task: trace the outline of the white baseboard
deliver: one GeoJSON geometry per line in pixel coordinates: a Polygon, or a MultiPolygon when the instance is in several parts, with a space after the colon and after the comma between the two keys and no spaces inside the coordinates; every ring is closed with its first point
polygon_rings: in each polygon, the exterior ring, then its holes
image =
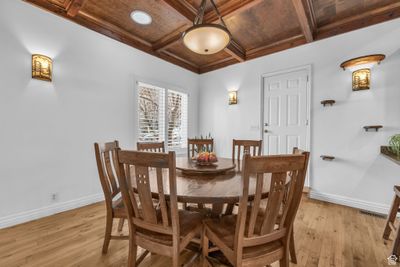
{"type": "Polygon", "coordinates": [[[94,195],[88,196],[72,200],[66,202],[58,203],[45,207],[10,215],[0,218],[0,229],[12,226],[26,222],[34,220],[48,216],[65,211],[77,208],[94,203],[104,200],[104,194],[96,194],[94,195]]]}
{"type": "Polygon", "coordinates": [[[325,193],[316,191],[311,189],[309,195],[310,198],[328,202],[337,204],[351,207],[359,209],[387,215],[389,213],[390,207],[389,205],[378,203],[371,202],[352,198],[343,196],[325,193]]]}

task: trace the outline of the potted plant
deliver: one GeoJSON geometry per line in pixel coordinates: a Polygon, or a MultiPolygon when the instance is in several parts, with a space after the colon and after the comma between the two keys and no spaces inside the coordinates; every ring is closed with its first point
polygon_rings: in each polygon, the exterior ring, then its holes
{"type": "Polygon", "coordinates": [[[389,141],[389,150],[398,157],[400,157],[400,134],[395,134],[397,135],[392,136],[389,141]]]}

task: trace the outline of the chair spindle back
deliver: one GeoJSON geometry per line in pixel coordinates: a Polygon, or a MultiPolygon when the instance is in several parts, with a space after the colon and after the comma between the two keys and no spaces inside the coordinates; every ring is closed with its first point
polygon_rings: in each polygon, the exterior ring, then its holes
{"type": "MultiPolygon", "coordinates": [[[[301,198],[308,161],[309,155],[308,151],[298,155],[258,156],[253,157],[248,154],[244,155],[242,178],[243,176],[243,194],[240,201],[235,234],[235,250],[240,251],[245,247],[257,246],[278,240],[288,242],[289,235],[301,198]],[[251,179],[255,179],[255,195],[251,206],[248,202],[249,188],[251,179]],[[268,199],[266,205],[261,205],[262,195],[263,191],[268,186],[266,178],[270,180],[268,199]]],[[[237,253],[239,257],[242,253],[237,253]]]]}
{"type": "Polygon", "coordinates": [[[212,139],[188,139],[188,157],[193,157],[199,153],[199,152],[204,151],[213,152],[214,150],[214,140],[212,139]]]}
{"type": "Polygon", "coordinates": [[[106,205],[111,205],[113,199],[120,191],[119,185],[117,181],[116,172],[116,166],[118,165],[116,159],[116,151],[119,147],[118,141],[115,141],[102,144],[95,143],[94,145],[97,167],[102,187],[105,197],[106,205]]]}
{"type": "Polygon", "coordinates": [[[154,152],[165,153],[165,148],[164,141],[162,142],[137,142],[137,150],[139,151],[154,152]]]}
{"type": "Polygon", "coordinates": [[[122,196],[128,212],[128,219],[132,225],[151,231],[163,234],[179,236],[179,228],[178,209],[176,189],[176,171],[175,152],[161,153],[130,151],[118,150],[117,154],[118,166],[118,177],[121,187],[122,196]],[[169,190],[169,199],[165,197],[166,189],[169,190]],[[130,182],[130,176],[128,172],[132,173],[133,178],[130,182]],[[153,205],[156,200],[158,205],[153,205]]]}
{"type": "Polygon", "coordinates": [[[239,160],[238,161],[242,160],[241,152],[243,149],[243,154],[249,154],[253,156],[261,156],[262,152],[261,150],[262,148],[262,140],[237,140],[233,139],[232,153],[232,157],[233,161],[239,160]]]}

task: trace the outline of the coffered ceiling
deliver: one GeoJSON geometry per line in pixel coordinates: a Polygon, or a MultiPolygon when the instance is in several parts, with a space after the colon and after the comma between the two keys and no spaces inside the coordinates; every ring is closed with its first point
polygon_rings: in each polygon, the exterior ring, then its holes
{"type": "MultiPolygon", "coordinates": [[[[400,13],[400,0],[214,0],[229,30],[232,34],[233,40],[226,49],[214,55],[199,55],[187,49],[183,44],[181,37],[183,32],[191,26],[202,0],[25,0],[25,1],[131,46],[197,73],[202,73],[304,44],[399,17],[400,13]],[[130,15],[133,10],[142,10],[151,15],[153,22],[149,25],[139,25],[131,20],[130,15]]],[[[204,18],[205,22],[218,22],[217,15],[208,2],[204,18]]]]}

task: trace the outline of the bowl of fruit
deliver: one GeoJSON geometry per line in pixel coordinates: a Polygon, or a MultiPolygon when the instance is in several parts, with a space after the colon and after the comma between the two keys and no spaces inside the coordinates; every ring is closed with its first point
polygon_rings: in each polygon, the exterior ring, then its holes
{"type": "Polygon", "coordinates": [[[196,158],[196,164],[202,166],[209,166],[215,164],[218,160],[214,152],[200,152],[196,158]]]}

